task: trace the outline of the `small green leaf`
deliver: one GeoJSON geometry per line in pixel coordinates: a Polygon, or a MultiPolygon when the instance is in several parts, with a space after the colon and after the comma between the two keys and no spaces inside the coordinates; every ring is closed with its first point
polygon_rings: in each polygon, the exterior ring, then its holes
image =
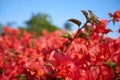
{"type": "Polygon", "coordinates": [[[102,39],[103,42],[107,42],[107,39],[102,39]]]}
{"type": "Polygon", "coordinates": [[[81,11],[84,15],[87,21],[88,19],[89,21],[89,17],[88,14],[85,10],[81,10],[81,11]]]}
{"type": "Polygon", "coordinates": [[[18,75],[14,77],[19,79],[17,80],[27,80],[26,75],[24,74],[18,74],[18,75]]]}
{"type": "Polygon", "coordinates": [[[99,25],[101,25],[101,22],[97,19],[93,21],[95,22],[95,23],[99,25]]]}
{"type": "Polygon", "coordinates": [[[87,34],[86,34],[82,32],[80,34],[79,32],[79,37],[82,38],[87,39],[87,34]]]}
{"type": "Polygon", "coordinates": [[[56,49],[56,52],[60,54],[62,53],[60,49],[56,49]]]}
{"type": "Polygon", "coordinates": [[[79,20],[73,19],[69,19],[68,21],[72,22],[79,26],[81,25],[81,22],[79,20]]]}
{"type": "Polygon", "coordinates": [[[61,35],[61,37],[66,38],[72,38],[70,34],[69,33],[65,33],[61,35]]]}
{"type": "Polygon", "coordinates": [[[91,10],[88,10],[89,14],[90,14],[90,18],[94,18],[95,15],[94,14],[91,10]]]}
{"type": "Polygon", "coordinates": [[[90,19],[94,19],[94,20],[99,18],[90,10],[88,10],[88,11],[90,15],[90,19]]]}
{"type": "Polygon", "coordinates": [[[46,65],[51,66],[53,65],[49,62],[47,62],[46,65]]]}
{"type": "Polygon", "coordinates": [[[13,49],[9,49],[10,52],[14,53],[14,58],[15,56],[16,55],[19,53],[17,51],[13,49]]]}
{"type": "Polygon", "coordinates": [[[116,66],[117,67],[115,63],[115,62],[110,61],[108,62],[104,62],[104,64],[110,67],[114,70],[116,70],[116,66]]]}
{"type": "Polygon", "coordinates": [[[32,41],[29,43],[30,47],[34,47],[35,46],[34,41],[32,41]]]}
{"type": "Polygon", "coordinates": [[[5,59],[5,63],[8,63],[10,60],[8,57],[5,59]]]}
{"type": "Polygon", "coordinates": [[[99,21],[97,16],[90,10],[88,10],[88,11],[90,15],[89,23],[90,22],[92,24],[96,24],[101,25],[101,22],[99,21]]]}
{"type": "Polygon", "coordinates": [[[91,30],[93,29],[87,26],[86,29],[88,37],[89,36],[90,36],[93,30],[91,30]]]}

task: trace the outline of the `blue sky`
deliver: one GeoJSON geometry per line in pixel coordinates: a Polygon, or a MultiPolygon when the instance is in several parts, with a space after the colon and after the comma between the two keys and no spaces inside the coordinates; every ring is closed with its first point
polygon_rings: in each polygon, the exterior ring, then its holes
{"type": "MultiPolygon", "coordinates": [[[[62,28],[64,23],[69,19],[71,18],[75,18],[81,20],[83,22],[86,20],[80,11],[81,10],[91,10],[100,18],[105,18],[109,19],[108,15],[108,12],[112,12],[112,13],[117,10],[120,10],[120,0],[103,0],[105,1],[99,0],[81,0],[0,0],[0,24],[1,22],[4,26],[7,22],[16,22],[18,26],[19,25],[24,25],[24,22],[30,19],[32,13],[35,14],[40,13],[38,12],[49,14],[52,18],[52,23],[62,28]]],[[[114,26],[111,24],[107,26],[115,31],[119,28],[118,27],[120,24],[118,24],[114,26]]],[[[116,36],[120,35],[114,32],[114,35],[110,34],[112,36],[116,36]]],[[[77,29],[77,27],[78,26],[74,25],[74,29],[77,29]]]]}

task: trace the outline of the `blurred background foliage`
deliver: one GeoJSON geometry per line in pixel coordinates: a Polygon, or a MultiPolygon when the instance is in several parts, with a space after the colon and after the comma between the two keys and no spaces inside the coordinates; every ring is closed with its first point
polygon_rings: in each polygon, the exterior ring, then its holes
{"type": "Polygon", "coordinates": [[[25,23],[27,27],[26,28],[22,27],[18,28],[23,31],[24,30],[26,30],[32,33],[35,32],[36,32],[37,35],[41,35],[42,34],[42,30],[45,30],[49,32],[52,32],[56,30],[60,30],[60,28],[57,28],[59,27],[52,24],[52,20],[50,16],[46,14],[40,13],[39,13],[35,15],[33,14],[31,18],[27,21],[25,23]]]}
{"type": "MultiPolygon", "coordinates": [[[[0,12],[1,10],[0,17],[0,23],[1,23],[0,28],[0,30],[1,32],[3,27],[1,27],[2,26],[6,26],[7,25],[11,27],[12,28],[16,28],[20,27],[21,30],[27,30],[31,32],[35,32],[34,31],[40,35],[41,35],[41,33],[42,29],[46,29],[46,30],[51,32],[51,31],[64,29],[70,32],[73,32],[77,30],[79,28],[75,25],[71,23],[68,23],[68,21],[66,20],[73,18],[80,20],[83,24],[85,22],[85,18],[84,17],[80,11],[83,10],[92,10],[99,18],[100,19],[108,19],[110,18],[106,15],[110,12],[112,13],[117,10],[120,10],[120,0],[110,0],[100,1],[96,0],[91,2],[92,1],[84,0],[86,1],[78,0],[41,0],[0,0],[0,12]],[[102,5],[103,6],[98,6],[98,5],[102,5]],[[71,24],[72,24],[72,28],[71,25],[71,24]],[[52,20],[53,18],[53,22],[52,20]],[[32,14],[33,13],[35,14],[32,14]]],[[[114,28],[112,23],[111,22],[108,26],[108,28],[112,29],[113,31],[114,32],[107,35],[116,38],[120,35],[117,33],[118,27],[120,24],[115,24],[114,28]]]]}
{"type": "MultiPolygon", "coordinates": [[[[36,35],[37,36],[38,36],[42,35],[42,31],[45,30],[48,32],[52,32],[56,30],[62,30],[58,27],[60,26],[57,26],[52,23],[52,19],[50,15],[42,13],[38,13],[36,14],[32,14],[31,18],[29,20],[25,21],[26,26],[20,26],[19,24],[19,28],[21,31],[22,32],[25,30],[29,32],[34,33],[35,31],[36,35]]],[[[69,22],[65,22],[64,25],[64,29],[68,31],[71,31],[71,26],[72,26],[69,22]]],[[[15,22],[8,22],[7,25],[9,26],[11,26],[18,23],[15,22]]],[[[1,24],[0,25],[0,32],[1,34],[4,26],[1,24]]]]}

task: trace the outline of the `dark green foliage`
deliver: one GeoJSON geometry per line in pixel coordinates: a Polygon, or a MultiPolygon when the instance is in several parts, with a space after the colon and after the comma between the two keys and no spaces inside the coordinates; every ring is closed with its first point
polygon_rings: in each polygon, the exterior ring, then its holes
{"type": "Polygon", "coordinates": [[[14,77],[17,78],[19,80],[27,80],[26,75],[24,74],[20,74],[14,77]]]}
{"type": "Polygon", "coordinates": [[[80,38],[87,39],[87,34],[86,34],[82,32],[80,32],[78,37],[80,38]]]}
{"type": "Polygon", "coordinates": [[[69,19],[68,21],[72,22],[79,26],[81,25],[81,21],[80,21],[76,19],[69,19]]]}
{"type": "Polygon", "coordinates": [[[31,19],[25,22],[27,26],[27,28],[20,28],[21,30],[25,30],[24,29],[30,32],[36,32],[37,35],[41,35],[42,30],[47,30],[48,32],[52,32],[56,30],[61,30],[59,28],[51,23],[51,19],[49,15],[44,14],[40,13],[39,13],[35,15],[31,15],[33,16],[30,18],[31,19]]]}
{"type": "Polygon", "coordinates": [[[89,21],[89,16],[87,12],[85,10],[81,10],[81,11],[84,15],[87,21],[88,19],[89,21]]]}
{"type": "Polygon", "coordinates": [[[85,27],[86,31],[87,31],[87,35],[90,36],[92,32],[92,28],[90,27],[85,27]]]}
{"type": "Polygon", "coordinates": [[[105,66],[106,65],[114,70],[116,70],[117,67],[115,62],[110,61],[108,62],[104,62],[105,66]]]}
{"type": "Polygon", "coordinates": [[[66,38],[73,39],[73,38],[69,33],[65,33],[61,35],[61,37],[66,38]]]}

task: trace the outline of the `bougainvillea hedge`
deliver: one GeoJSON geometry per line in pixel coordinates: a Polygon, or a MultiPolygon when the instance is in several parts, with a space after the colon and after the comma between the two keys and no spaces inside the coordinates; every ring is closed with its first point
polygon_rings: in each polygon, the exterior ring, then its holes
{"type": "MultiPolygon", "coordinates": [[[[5,27],[2,35],[0,35],[0,80],[119,80],[120,78],[120,36],[116,39],[115,39],[103,36],[111,31],[111,30],[106,28],[109,21],[105,19],[102,19],[96,22],[97,19],[96,19],[94,15],[94,19],[91,19],[93,22],[90,21],[90,23],[85,25],[83,28],[71,34],[67,33],[64,31],[57,31],[50,33],[43,31],[43,36],[41,36],[37,38],[34,37],[35,35],[25,31],[22,33],[18,30],[9,28],[8,26],[5,27]],[[74,35],[78,34],[76,37],[74,35]],[[101,24],[96,24],[96,23],[100,23],[101,24]],[[92,23],[94,22],[95,24],[92,23]]],[[[120,20],[120,11],[116,11],[114,14],[110,13],[109,13],[112,22],[119,22],[120,20]]],[[[70,21],[76,23],[77,25],[81,25],[74,19],[70,19],[70,21]]],[[[87,18],[88,13],[86,11],[82,11],[86,18],[87,18]]],[[[88,11],[91,13],[93,12],[88,11]]],[[[120,30],[117,31],[120,32],[120,30]]]]}

